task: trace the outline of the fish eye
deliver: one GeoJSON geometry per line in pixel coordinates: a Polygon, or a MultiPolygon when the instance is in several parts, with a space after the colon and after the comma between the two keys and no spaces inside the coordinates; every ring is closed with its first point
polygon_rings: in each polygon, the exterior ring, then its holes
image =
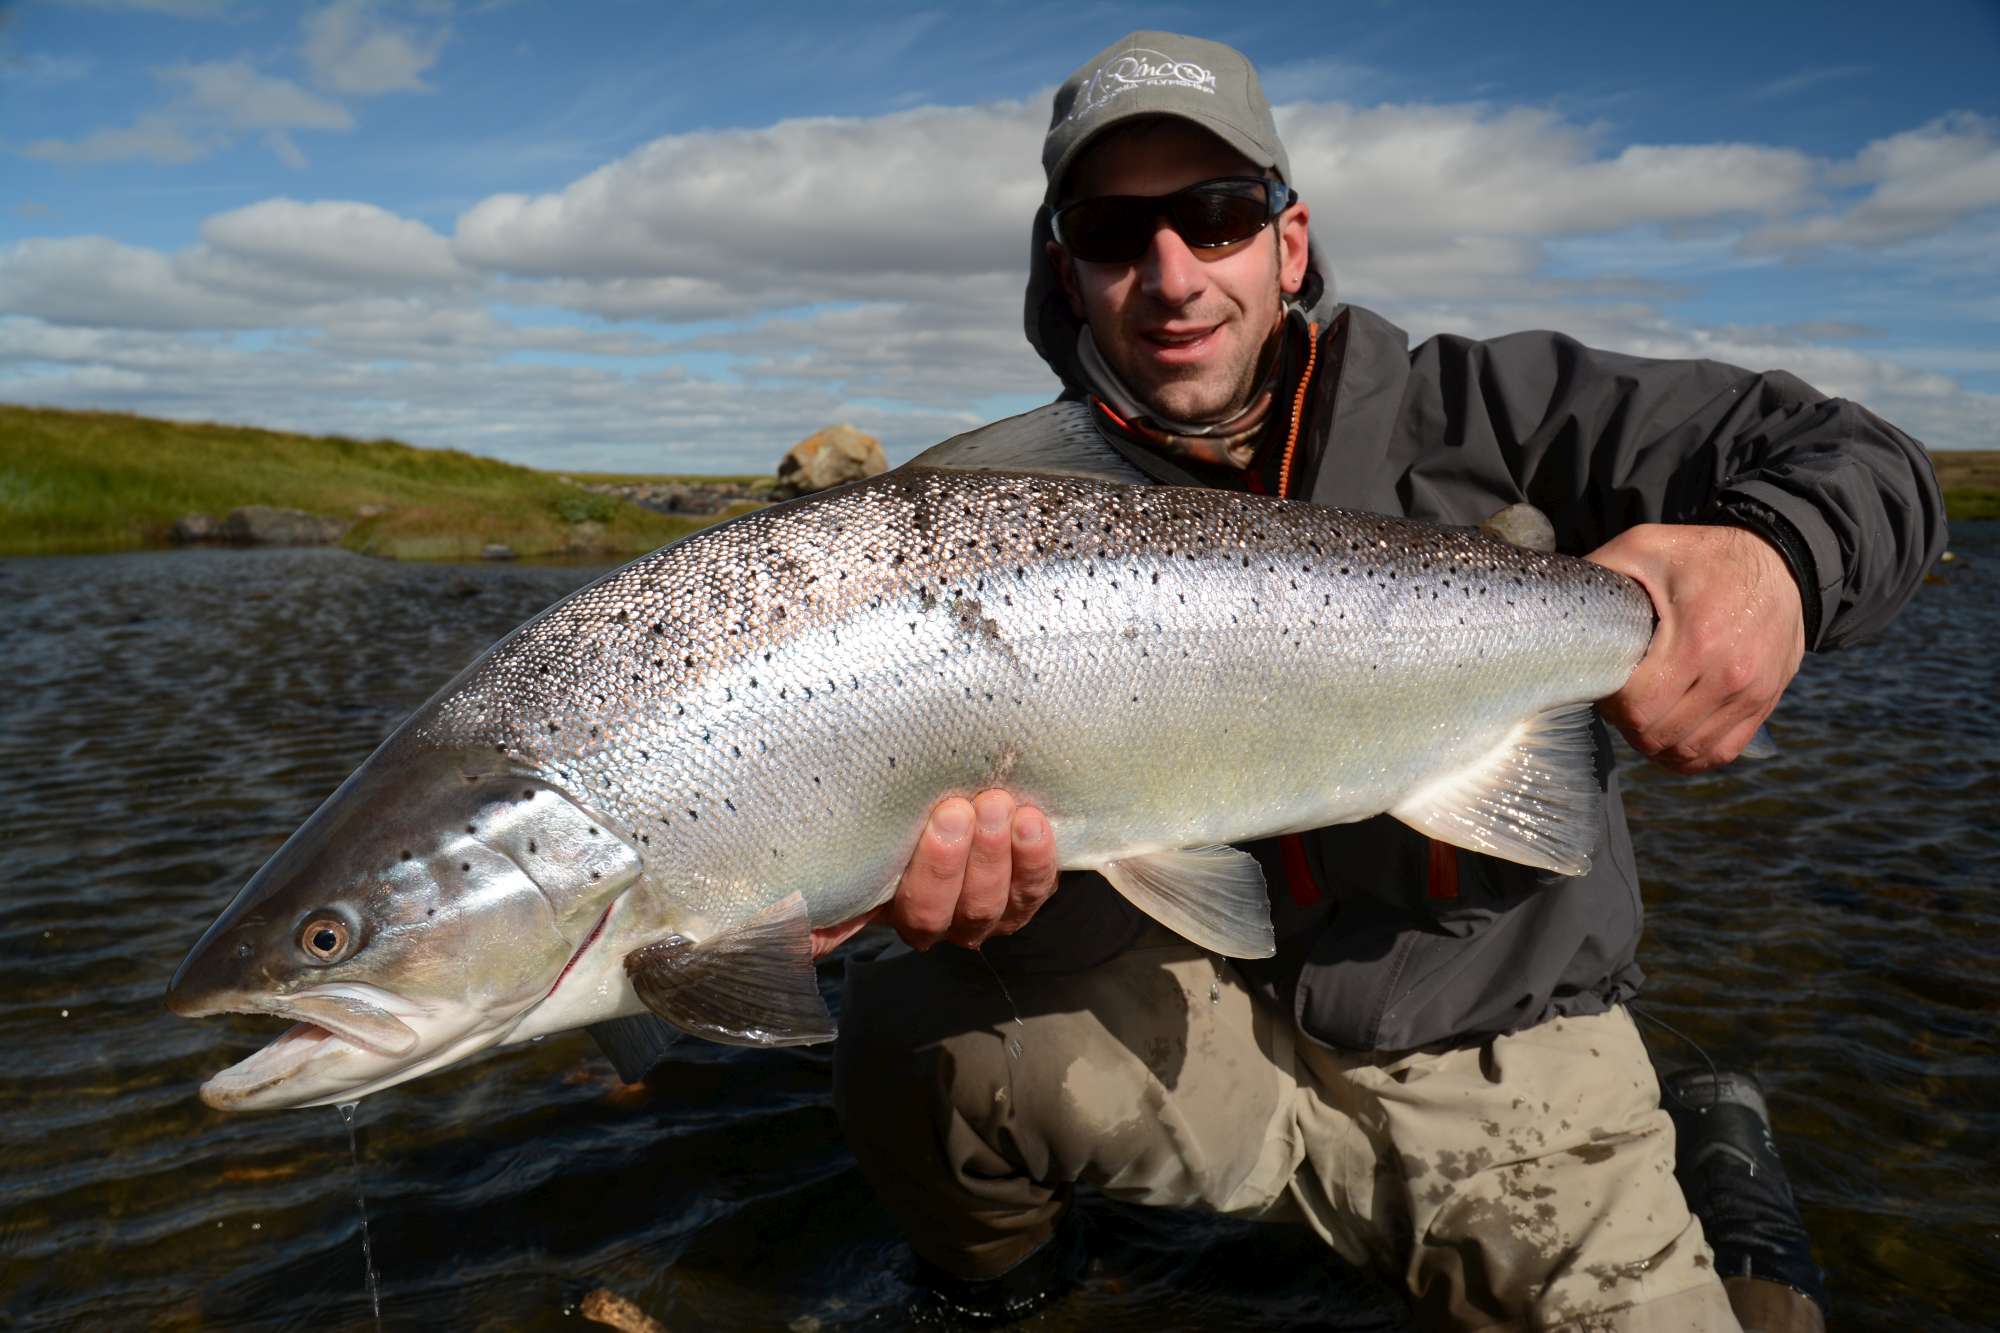
{"type": "Polygon", "coordinates": [[[312,958],[324,962],[336,961],[345,953],[350,939],[350,930],[345,922],[333,916],[315,916],[307,921],[301,930],[299,938],[300,947],[312,958]]]}

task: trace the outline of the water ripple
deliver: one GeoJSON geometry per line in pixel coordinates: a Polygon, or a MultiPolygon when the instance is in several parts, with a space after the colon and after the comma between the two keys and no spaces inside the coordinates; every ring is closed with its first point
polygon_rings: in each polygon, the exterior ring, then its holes
{"type": "MultiPolygon", "coordinates": [[[[369,1328],[346,1132],[332,1110],[229,1117],[200,1106],[193,1087],[276,1032],[268,1019],[173,1020],[159,1001],[182,952],[245,878],[409,710],[488,643],[595,571],[505,566],[418,568],[327,552],[206,552],[0,562],[0,678],[9,682],[0,763],[6,885],[0,924],[0,1322],[16,1327],[369,1328]]],[[[1999,1011],[2000,729],[1993,650],[2000,641],[2000,527],[1959,532],[1959,559],[1876,646],[1808,661],[1774,724],[1780,757],[1689,780],[1624,765],[1649,914],[1647,1007],[1726,1063],[1758,1069],[1844,1326],[1973,1330],[2000,1304],[2000,1054],[1991,1015],[1999,1011]]],[[[584,1038],[564,1037],[483,1057],[363,1105],[361,1167],[390,1322],[410,1326],[575,1328],[563,1311],[584,1284],[613,1286],[674,1327],[895,1327],[905,1292],[894,1231],[854,1172],[833,1118],[825,1056],[681,1045],[658,1087],[624,1090],[584,1038]]],[[[1298,1232],[1090,1201],[1100,1266],[1045,1328],[1394,1328],[1393,1306],[1298,1232]]],[[[1694,1060],[1673,1038],[1648,1035],[1669,1062],[1694,1060]]]]}

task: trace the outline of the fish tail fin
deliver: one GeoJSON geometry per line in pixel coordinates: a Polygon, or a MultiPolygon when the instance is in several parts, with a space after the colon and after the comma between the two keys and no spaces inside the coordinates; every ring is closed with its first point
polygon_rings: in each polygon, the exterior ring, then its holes
{"type": "Polygon", "coordinates": [[[1555,707],[1525,721],[1479,762],[1426,783],[1389,811],[1394,817],[1441,842],[1566,875],[1586,874],[1599,833],[1603,792],[1596,774],[1591,704],[1579,703],[1555,707]]]}
{"type": "Polygon", "coordinates": [[[1227,957],[1262,958],[1275,953],[1274,932],[1262,869],[1251,855],[1229,846],[1203,846],[1123,858],[1095,868],[1136,907],[1201,948],[1227,957]]]}

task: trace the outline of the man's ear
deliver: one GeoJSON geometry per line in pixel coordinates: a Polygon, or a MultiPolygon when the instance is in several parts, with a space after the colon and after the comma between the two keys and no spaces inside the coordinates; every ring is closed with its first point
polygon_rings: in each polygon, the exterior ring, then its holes
{"type": "Polygon", "coordinates": [[[1073,315],[1080,322],[1088,322],[1072,260],[1060,243],[1050,240],[1045,243],[1045,255],[1054,269],[1073,315]]]}
{"type": "Polygon", "coordinates": [[[1301,289],[1307,268],[1309,253],[1309,209],[1305,203],[1299,201],[1281,214],[1277,224],[1279,247],[1281,291],[1294,295],[1301,289]]]}

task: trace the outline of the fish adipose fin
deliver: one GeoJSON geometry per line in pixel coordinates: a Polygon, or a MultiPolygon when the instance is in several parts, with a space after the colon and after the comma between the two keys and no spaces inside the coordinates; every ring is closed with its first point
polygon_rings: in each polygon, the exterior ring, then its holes
{"type": "Polygon", "coordinates": [[[1595,747],[1590,726],[1591,704],[1581,703],[1554,708],[1524,722],[1481,762],[1438,779],[1417,790],[1389,811],[1394,817],[1441,842],[1566,875],[1587,873],[1599,830],[1602,795],[1594,770],[1595,747]]]}
{"type": "Polygon", "coordinates": [[[675,934],[635,950],[625,957],[625,968],[641,1000],[656,1014],[690,1034],[721,1043],[748,1046],[785,1046],[825,1042],[836,1036],[834,1023],[819,991],[811,950],[811,923],[803,898],[795,893],[748,920],[697,943],[675,934]]]}
{"type": "Polygon", "coordinates": [[[1118,860],[1096,868],[1132,904],[1199,947],[1227,957],[1250,958],[1270,957],[1276,950],[1263,871],[1253,856],[1232,847],[1219,845],[1161,852],[1118,860]]]}

